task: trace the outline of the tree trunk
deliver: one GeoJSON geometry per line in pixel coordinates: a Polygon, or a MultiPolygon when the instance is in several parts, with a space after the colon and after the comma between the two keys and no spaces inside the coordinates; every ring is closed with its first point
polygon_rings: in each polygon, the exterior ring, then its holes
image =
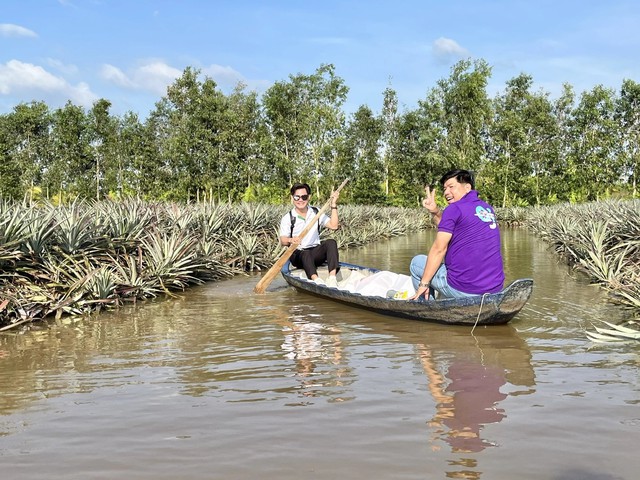
{"type": "Polygon", "coordinates": [[[503,195],[502,208],[506,207],[506,205],[508,194],[509,169],[511,161],[510,146],[509,141],[507,141],[506,156],[505,176],[504,181],[503,195]]]}

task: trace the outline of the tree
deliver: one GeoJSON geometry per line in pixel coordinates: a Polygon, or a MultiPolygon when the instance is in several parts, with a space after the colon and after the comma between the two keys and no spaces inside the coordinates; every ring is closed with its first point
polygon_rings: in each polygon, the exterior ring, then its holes
{"type": "Polygon", "coordinates": [[[530,105],[528,110],[529,132],[531,139],[529,143],[529,150],[531,154],[531,176],[523,184],[527,189],[522,191],[521,195],[527,204],[539,205],[547,202],[552,198],[553,184],[557,175],[560,145],[558,141],[560,131],[555,117],[553,104],[549,99],[549,94],[545,92],[535,92],[530,99],[530,105]]]}
{"type": "Polygon", "coordinates": [[[479,170],[486,156],[485,151],[485,140],[487,128],[492,116],[491,103],[486,92],[487,84],[491,74],[491,69],[484,60],[463,60],[454,65],[449,78],[437,81],[437,86],[441,93],[443,109],[442,121],[446,136],[443,153],[450,165],[471,170],[479,170]]]}
{"type": "Polygon", "coordinates": [[[6,196],[18,199],[27,194],[32,200],[35,188],[40,183],[43,170],[47,168],[50,157],[49,144],[49,134],[51,126],[51,115],[47,106],[42,102],[33,102],[28,104],[20,104],[15,107],[12,113],[2,117],[0,124],[0,151],[2,155],[0,170],[0,191],[6,196]]]}
{"type": "Polygon", "coordinates": [[[548,99],[548,94],[542,92],[532,93],[533,78],[529,75],[523,74],[508,81],[505,93],[496,97],[493,101],[495,116],[490,128],[489,155],[490,159],[484,171],[486,181],[484,190],[488,200],[503,207],[519,204],[527,205],[540,203],[540,179],[548,175],[547,166],[551,158],[555,156],[553,149],[553,140],[557,134],[556,124],[552,112],[552,106],[548,99]]]}
{"type": "Polygon", "coordinates": [[[222,186],[220,179],[219,136],[221,129],[222,116],[226,107],[226,97],[218,90],[215,82],[207,77],[202,81],[198,80],[199,70],[187,67],[182,74],[167,90],[167,95],[157,104],[153,117],[152,124],[159,129],[157,133],[161,154],[165,163],[160,168],[168,167],[168,174],[172,181],[170,191],[166,192],[167,198],[175,198],[187,200],[199,198],[202,193],[215,190],[219,197],[222,186]]]}
{"type": "Polygon", "coordinates": [[[20,187],[20,170],[17,166],[12,154],[16,143],[9,115],[2,115],[0,118],[0,196],[7,198],[19,198],[22,194],[22,190],[20,187]]]}
{"type": "Polygon", "coordinates": [[[638,177],[640,173],[640,84],[630,79],[625,79],[622,85],[619,98],[617,100],[615,110],[615,117],[619,126],[620,138],[620,154],[622,162],[622,173],[627,180],[631,185],[633,197],[638,196],[638,177]]]}
{"type": "Polygon", "coordinates": [[[383,166],[384,190],[385,196],[389,197],[389,177],[392,160],[392,147],[396,140],[397,136],[398,110],[398,101],[397,92],[389,87],[384,92],[382,114],[381,112],[382,129],[381,142],[380,147],[383,166]]]}
{"type": "Polygon", "coordinates": [[[76,197],[91,198],[93,193],[95,165],[91,152],[87,117],[83,108],[68,102],[65,106],[54,111],[53,116],[53,126],[51,134],[52,148],[53,155],[50,167],[43,176],[43,186],[52,194],[58,191],[58,201],[63,202],[68,197],[76,197]]]}
{"type": "Polygon", "coordinates": [[[390,200],[392,204],[402,206],[412,206],[419,205],[420,199],[424,194],[424,186],[433,185],[448,168],[447,161],[442,155],[443,144],[445,140],[444,130],[442,126],[442,103],[437,90],[431,90],[424,101],[419,101],[419,109],[405,112],[398,117],[397,128],[397,135],[392,145],[392,159],[390,163],[390,200]]]}
{"type": "Polygon", "coordinates": [[[268,126],[272,140],[272,147],[274,154],[270,182],[284,189],[292,184],[298,179],[306,178],[309,174],[304,168],[303,114],[298,111],[302,108],[297,97],[296,89],[292,82],[275,82],[265,93],[262,99],[268,126]]]}
{"type": "Polygon", "coordinates": [[[276,143],[278,168],[288,177],[288,183],[311,177],[318,198],[322,179],[327,190],[336,182],[332,166],[335,162],[337,147],[344,129],[344,114],[341,109],[346,100],[348,89],[341,78],[335,76],[335,66],[322,64],[313,75],[298,74],[290,77],[288,82],[277,82],[267,90],[263,98],[268,125],[276,143]]]}
{"type": "Polygon", "coordinates": [[[160,180],[163,166],[158,162],[161,156],[153,133],[158,131],[150,127],[151,121],[147,124],[141,123],[137,114],[128,111],[121,120],[118,129],[117,164],[117,188],[118,196],[138,196],[148,198],[160,198],[163,192],[164,183],[160,180]]]}
{"type": "Polygon", "coordinates": [[[610,193],[613,186],[619,182],[622,172],[622,164],[615,154],[615,145],[618,137],[617,127],[614,117],[614,91],[599,85],[588,92],[583,93],[579,103],[574,112],[570,127],[570,138],[569,173],[573,177],[574,193],[574,200],[597,200],[604,194],[610,193]]]}
{"type": "Polygon", "coordinates": [[[351,198],[355,203],[375,205],[385,203],[386,197],[383,189],[384,181],[384,175],[383,164],[379,154],[379,148],[382,132],[382,119],[375,117],[370,109],[363,105],[356,112],[351,120],[347,129],[341,156],[342,160],[340,173],[352,179],[351,198]]]}
{"type": "Polygon", "coordinates": [[[554,203],[557,201],[568,201],[571,197],[572,182],[573,176],[570,171],[569,161],[570,153],[571,124],[573,120],[573,115],[575,107],[575,94],[572,86],[564,82],[562,93],[552,104],[552,114],[555,120],[557,134],[552,146],[555,153],[555,157],[549,160],[547,167],[549,173],[546,179],[547,186],[546,188],[547,192],[546,196],[547,202],[554,203]]]}
{"type": "Polygon", "coordinates": [[[219,138],[219,155],[221,182],[229,200],[252,199],[257,190],[257,186],[263,183],[267,177],[268,167],[263,153],[266,143],[267,131],[258,100],[256,92],[246,93],[244,84],[238,84],[231,95],[227,97],[226,107],[223,113],[219,138]]]}
{"type": "Polygon", "coordinates": [[[118,169],[117,152],[117,120],[110,115],[109,110],[112,104],[108,100],[100,99],[94,103],[92,108],[88,114],[88,133],[92,152],[92,156],[95,160],[95,196],[96,200],[100,200],[106,190],[106,194],[118,188],[118,183],[117,179],[119,175],[118,169]],[[106,182],[106,186],[101,184],[106,182]]]}

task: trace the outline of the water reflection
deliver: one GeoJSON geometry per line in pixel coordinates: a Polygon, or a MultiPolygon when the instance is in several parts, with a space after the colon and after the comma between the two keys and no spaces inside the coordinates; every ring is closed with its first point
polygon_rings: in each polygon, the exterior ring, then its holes
{"type": "MultiPolygon", "coordinates": [[[[352,380],[349,376],[350,369],[341,337],[341,332],[338,326],[325,324],[306,320],[304,314],[294,314],[281,324],[284,337],[281,347],[285,358],[294,362],[295,366],[295,376],[299,383],[299,395],[306,398],[321,396],[329,394],[330,400],[340,402],[350,400],[354,396],[344,395],[347,391],[344,387],[348,386],[352,380]]],[[[307,405],[309,402],[301,402],[297,405],[307,405]]]]}
{"type": "Polygon", "coordinates": [[[527,389],[511,391],[510,395],[529,394],[535,392],[535,376],[531,361],[531,355],[526,344],[518,335],[512,327],[508,326],[497,335],[495,330],[484,330],[481,334],[473,336],[474,344],[469,346],[447,344],[447,352],[454,352],[443,367],[436,367],[437,346],[419,345],[419,353],[422,364],[429,381],[429,389],[437,403],[437,410],[430,423],[435,435],[450,445],[453,452],[468,453],[481,451],[487,447],[496,446],[496,442],[482,438],[482,431],[485,425],[502,421],[507,415],[499,403],[509,396],[500,389],[507,385],[525,387],[527,389]]]}
{"type": "Polygon", "coordinates": [[[400,327],[409,330],[398,336],[400,340],[414,344],[417,357],[426,377],[428,390],[435,403],[435,412],[427,422],[429,430],[429,446],[434,451],[440,451],[446,445],[452,455],[448,460],[447,478],[462,478],[477,479],[481,477],[478,454],[488,447],[499,446],[498,442],[485,436],[485,426],[501,422],[509,416],[500,403],[510,396],[526,395],[535,393],[535,374],[531,361],[532,356],[527,344],[511,325],[481,329],[474,335],[469,335],[469,329],[405,324],[400,327]]]}
{"type": "Polygon", "coordinates": [[[504,410],[498,407],[498,403],[508,396],[499,390],[506,382],[503,370],[495,367],[455,360],[448,366],[444,375],[434,367],[431,352],[425,349],[420,352],[421,360],[429,381],[429,389],[437,403],[437,410],[429,424],[434,430],[435,436],[444,439],[452,448],[452,452],[477,453],[490,446],[495,446],[495,443],[486,440],[481,437],[481,430],[485,424],[500,422],[505,416],[504,410]]]}

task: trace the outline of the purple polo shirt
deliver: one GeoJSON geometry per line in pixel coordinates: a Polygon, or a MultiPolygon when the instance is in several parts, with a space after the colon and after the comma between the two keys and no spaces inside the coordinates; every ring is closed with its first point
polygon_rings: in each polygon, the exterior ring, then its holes
{"type": "Polygon", "coordinates": [[[445,263],[447,270],[447,281],[453,288],[466,293],[477,294],[498,292],[502,290],[504,282],[504,273],[500,242],[500,234],[493,207],[478,198],[478,191],[472,190],[461,199],[449,205],[444,209],[441,220],[438,226],[438,231],[445,232],[452,234],[445,257],[445,263]]]}

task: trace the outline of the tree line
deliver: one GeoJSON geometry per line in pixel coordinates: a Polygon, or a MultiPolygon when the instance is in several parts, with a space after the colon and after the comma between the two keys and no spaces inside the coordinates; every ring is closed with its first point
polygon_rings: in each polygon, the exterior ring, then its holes
{"type": "Polygon", "coordinates": [[[311,74],[296,74],[275,83],[260,96],[239,83],[231,94],[224,94],[211,78],[201,76],[198,70],[187,66],[144,120],[131,111],[121,116],[111,114],[111,101],[101,98],[88,109],[70,103],[53,110],[41,101],[18,104],[10,113],[0,115],[0,196],[7,198],[64,202],[79,198],[94,199],[139,197],[147,200],[196,201],[252,201],[272,203],[286,202],[288,187],[295,181],[308,181],[317,195],[324,198],[343,178],[351,178],[350,187],[340,199],[353,204],[415,206],[426,184],[434,184],[450,167],[474,170],[481,195],[496,206],[521,206],[597,200],[614,196],[638,197],[638,176],[640,172],[640,84],[625,78],[618,92],[600,85],[578,95],[568,83],[556,100],[542,89],[534,90],[532,77],[524,73],[506,82],[504,89],[491,98],[486,91],[492,68],[483,60],[462,60],[453,66],[448,77],[436,82],[414,109],[400,109],[397,92],[390,86],[383,92],[380,114],[365,104],[348,116],[343,109],[349,90],[330,63],[321,65],[311,74]]]}

